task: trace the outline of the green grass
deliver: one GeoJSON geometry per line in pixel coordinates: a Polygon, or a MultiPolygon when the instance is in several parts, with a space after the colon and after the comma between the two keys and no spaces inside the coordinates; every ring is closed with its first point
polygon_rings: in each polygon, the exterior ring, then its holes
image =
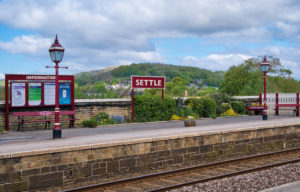
{"type": "Polygon", "coordinates": [[[0,86],[5,86],[5,81],[4,80],[0,80],[0,86]]]}

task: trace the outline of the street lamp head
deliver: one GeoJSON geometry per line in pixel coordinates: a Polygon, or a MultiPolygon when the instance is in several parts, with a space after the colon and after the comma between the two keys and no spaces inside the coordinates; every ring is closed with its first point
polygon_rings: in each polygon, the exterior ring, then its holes
{"type": "Polygon", "coordinates": [[[271,62],[267,61],[266,56],[264,56],[264,59],[261,63],[261,69],[263,73],[267,73],[270,67],[270,63],[271,62]]]}
{"type": "Polygon", "coordinates": [[[57,34],[54,42],[49,49],[49,51],[52,62],[58,63],[61,62],[64,54],[64,50],[65,50],[63,46],[59,43],[57,36],[57,34]]]}

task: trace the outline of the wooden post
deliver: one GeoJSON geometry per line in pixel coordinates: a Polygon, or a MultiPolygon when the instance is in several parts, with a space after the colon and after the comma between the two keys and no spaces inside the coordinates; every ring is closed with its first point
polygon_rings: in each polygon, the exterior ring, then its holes
{"type": "Polygon", "coordinates": [[[9,93],[8,84],[8,79],[6,74],[5,77],[5,127],[6,131],[9,131],[9,102],[8,104],[9,100],[8,95],[9,97],[8,91],[9,93]]]}
{"type": "Polygon", "coordinates": [[[299,116],[299,93],[300,92],[296,93],[296,105],[297,103],[296,112],[296,116],[299,116]]]}
{"type": "Polygon", "coordinates": [[[262,93],[260,93],[259,96],[259,105],[262,105],[262,93]]]}
{"type": "Polygon", "coordinates": [[[164,89],[162,89],[162,98],[164,101],[164,89]]]}
{"type": "Polygon", "coordinates": [[[133,94],[131,94],[132,102],[132,111],[131,122],[134,122],[134,90],[133,88],[131,93],[133,94]]]}
{"type": "MultiPolygon", "coordinates": [[[[277,105],[275,108],[275,115],[277,115],[278,117],[279,113],[279,109],[278,111],[279,107],[277,105]]],[[[279,100],[278,93],[276,93],[276,105],[280,104],[279,103],[279,100]]]]}

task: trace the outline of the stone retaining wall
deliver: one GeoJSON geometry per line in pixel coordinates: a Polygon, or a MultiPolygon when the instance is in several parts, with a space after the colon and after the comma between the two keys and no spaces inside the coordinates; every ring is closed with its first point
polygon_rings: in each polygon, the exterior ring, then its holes
{"type": "Polygon", "coordinates": [[[177,166],[181,166],[192,163],[202,163],[255,154],[293,148],[300,147],[300,124],[290,124],[273,127],[265,127],[246,129],[214,132],[210,133],[178,136],[163,138],[156,138],[114,143],[88,145],[84,146],[63,148],[40,151],[26,152],[0,155],[0,191],[30,191],[50,189],[55,190],[82,185],[94,181],[105,181],[116,178],[126,178],[129,174],[149,172],[168,167],[177,166]]]}
{"type": "MultiPolygon", "coordinates": [[[[75,121],[75,127],[80,127],[83,120],[86,120],[96,115],[101,112],[106,112],[112,116],[116,115],[123,116],[126,120],[131,118],[131,99],[93,99],[95,100],[89,99],[81,99],[79,100],[75,100],[75,117],[80,120],[75,121]]],[[[29,107],[25,108],[10,108],[10,120],[9,122],[10,126],[10,130],[17,130],[18,124],[16,123],[18,119],[12,116],[12,112],[31,111],[49,111],[54,110],[54,107],[29,107]]],[[[28,123],[24,125],[24,130],[31,130],[44,129],[44,123],[28,123]]],[[[0,103],[0,128],[5,129],[5,105],[0,103]]],[[[34,120],[43,119],[43,117],[26,117],[25,120],[34,120]]],[[[61,122],[62,128],[66,128],[69,126],[69,122],[61,122]]],[[[71,110],[71,107],[60,106],[61,110],[71,110]]],[[[67,119],[69,116],[59,116],[63,119],[67,119]]],[[[53,128],[53,123],[51,123],[51,128],[53,128]]],[[[50,117],[53,119],[55,117],[50,117]]]]}

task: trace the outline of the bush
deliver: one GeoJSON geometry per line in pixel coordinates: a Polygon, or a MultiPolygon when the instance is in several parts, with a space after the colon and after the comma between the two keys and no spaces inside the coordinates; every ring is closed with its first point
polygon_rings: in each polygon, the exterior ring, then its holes
{"type": "Polygon", "coordinates": [[[186,101],[186,105],[190,107],[191,107],[192,111],[198,115],[196,116],[202,117],[203,111],[203,105],[201,99],[197,98],[188,98],[186,101]]]}
{"type": "Polygon", "coordinates": [[[93,128],[97,126],[97,120],[93,118],[89,120],[86,120],[82,121],[82,125],[85,127],[93,127],[93,128]]]}
{"type": "Polygon", "coordinates": [[[135,121],[138,122],[157,121],[161,121],[170,120],[172,116],[175,112],[176,107],[176,103],[175,100],[170,97],[165,97],[163,101],[161,97],[162,96],[145,96],[137,95],[135,98],[134,103],[135,107],[134,109],[135,121]]]}
{"type": "Polygon", "coordinates": [[[215,115],[216,113],[216,103],[214,99],[207,96],[203,97],[199,100],[203,100],[202,101],[203,106],[202,117],[210,117],[211,115],[215,115]]]}
{"type": "Polygon", "coordinates": [[[233,110],[239,114],[244,114],[246,113],[245,104],[244,102],[236,101],[232,101],[230,104],[233,110]]]}
{"type": "Polygon", "coordinates": [[[191,106],[179,106],[175,108],[177,109],[176,110],[175,115],[176,115],[182,118],[182,119],[188,116],[192,116],[196,118],[199,116],[193,111],[191,106]]]}
{"type": "Polygon", "coordinates": [[[198,113],[196,114],[200,117],[209,117],[212,115],[216,114],[216,104],[215,100],[207,96],[204,96],[199,99],[195,98],[191,98],[187,99],[186,104],[187,102],[187,106],[189,106],[192,108],[193,112],[198,113]]]}
{"type": "Polygon", "coordinates": [[[215,100],[216,104],[216,112],[218,115],[222,113],[222,109],[221,104],[224,103],[230,103],[232,99],[230,96],[224,93],[213,93],[208,95],[215,100]]]}
{"type": "Polygon", "coordinates": [[[230,109],[231,107],[232,106],[228,103],[222,103],[221,106],[221,113],[223,113],[230,109]]]}
{"type": "Polygon", "coordinates": [[[237,116],[237,115],[233,109],[231,108],[225,112],[220,115],[224,117],[233,116],[237,116]]]}
{"type": "Polygon", "coordinates": [[[104,125],[113,124],[116,123],[112,120],[114,119],[109,118],[109,115],[105,112],[100,112],[95,118],[99,125],[104,125]]]}

